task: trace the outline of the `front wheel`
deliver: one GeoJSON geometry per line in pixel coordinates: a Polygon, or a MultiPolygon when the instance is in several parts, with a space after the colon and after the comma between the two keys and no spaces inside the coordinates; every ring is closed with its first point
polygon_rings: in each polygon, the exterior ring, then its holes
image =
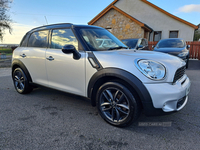
{"type": "Polygon", "coordinates": [[[136,121],[140,114],[141,110],[141,106],[138,99],[123,85],[119,83],[115,82],[107,82],[100,87],[97,93],[97,105],[99,113],[104,120],[111,124],[115,126],[122,127],[131,125],[134,121],[136,121]]]}
{"type": "Polygon", "coordinates": [[[12,79],[13,77],[14,86],[17,92],[21,94],[23,94],[30,93],[33,89],[29,84],[29,82],[27,78],[25,73],[24,72],[21,68],[16,68],[13,72],[12,79]]]}

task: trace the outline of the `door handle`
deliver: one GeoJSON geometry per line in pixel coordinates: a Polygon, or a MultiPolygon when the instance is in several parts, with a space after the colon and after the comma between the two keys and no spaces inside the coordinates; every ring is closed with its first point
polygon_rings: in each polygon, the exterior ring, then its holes
{"type": "Polygon", "coordinates": [[[24,58],[25,57],[27,56],[25,54],[21,54],[23,55],[19,55],[24,58]]]}
{"type": "Polygon", "coordinates": [[[51,56],[47,57],[49,58],[45,58],[50,61],[51,61],[55,59],[51,56]]]}

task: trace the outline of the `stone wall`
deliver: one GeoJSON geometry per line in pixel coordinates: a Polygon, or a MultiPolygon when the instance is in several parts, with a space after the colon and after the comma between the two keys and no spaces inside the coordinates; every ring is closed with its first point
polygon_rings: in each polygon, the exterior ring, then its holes
{"type": "MultiPolygon", "coordinates": [[[[178,36],[179,38],[183,38],[186,41],[193,41],[194,33],[194,28],[186,23],[181,22],[180,19],[176,19],[165,13],[164,13],[158,9],[155,8],[148,4],[146,4],[152,0],[147,1],[145,0],[119,0],[118,2],[113,5],[118,8],[128,14],[134,17],[140,21],[146,24],[150,27],[155,31],[162,31],[162,39],[169,38],[169,31],[179,31],[179,35],[178,36]]],[[[151,36],[150,41],[153,41],[153,33],[152,31],[150,38],[151,36]]]]}
{"type": "Polygon", "coordinates": [[[143,38],[144,36],[144,30],[141,26],[134,22],[132,20],[125,16],[120,13],[114,9],[112,9],[103,16],[96,22],[93,25],[99,26],[107,29],[118,38],[120,39],[133,38],[143,38]]]}

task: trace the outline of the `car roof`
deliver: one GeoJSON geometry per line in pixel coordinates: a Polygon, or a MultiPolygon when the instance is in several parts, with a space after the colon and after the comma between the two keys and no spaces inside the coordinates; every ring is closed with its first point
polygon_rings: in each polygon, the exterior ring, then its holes
{"type": "Polygon", "coordinates": [[[73,27],[82,28],[89,28],[87,27],[92,28],[101,28],[101,29],[103,28],[91,25],[77,25],[70,23],[62,23],[58,24],[52,24],[38,27],[34,28],[28,32],[33,32],[41,30],[47,30],[57,28],[75,28],[73,27]]]}

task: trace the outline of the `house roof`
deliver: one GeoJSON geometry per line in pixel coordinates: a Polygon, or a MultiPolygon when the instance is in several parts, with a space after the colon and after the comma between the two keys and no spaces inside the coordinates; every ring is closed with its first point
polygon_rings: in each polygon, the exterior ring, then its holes
{"type": "MultiPolygon", "coordinates": [[[[97,21],[105,14],[111,9],[113,8],[118,11],[122,11],[119,13],[123,12],[122,14],[126,15],[124,16],[129,16],[128,18],[132,17],[134,21],[135,20],[136,20],[136,19],[124,12],[118,8],[113,5],[118,1],[120,0],[115,0],[109,5],[95,17],[89,22],[87,23],[90,25],[94,24],[97,21]]],[[[171,14],[157,6],[153,4],[146,0],[140,0],[147,4],[156,9],[172,18],[173,18],[192,27],[195,29],[198,29],[198,26],[195,25],[180,18],[176,16],[171,14]]],[[[141,22],[137,20],[137,21],[134,22],[136,22],[140,25],[142,26],[141,27],[145,26],[142,22],[141,22]],[[142,25],[143,24],[143,26],[142,25]]]]}
{"type": "Polygon", "coordinates": [[[107,12],[108,12],[108,8],[110,11],[110,7],[114,6],[114,4],[119,0],[115,0],[103,10],[89,22],[87,23],[90,25],[92,25],[98,20],[107,12]]]}
{"type": "MultiPolygon", "coordinates": [[[[104,15],[109,11],[112,9],[115,9],[117,11],[130,19],[135,22],[143,28],[149,31],[152,31],[152,29],[147,25],[139,21],[133,17],[123,11],[112,4],[111,4],[107,7],[105,8],[107,9],[105,9],[100,13],[92,20],[87,24],[91,25],[93,24],[97,21],[104,15]]],[[[117,1],[118,0],[115,0],[113,3],[117,1]]]]}
{"type": "Polygon", "coordinates": [[[158,10],[163,13],[177,20],[190,26],[194,28],[194,29],[198,29],[198,26],[195,25],[180,18],[176,16],[171,14],[157,6],[153,4],[146,0],[140,0],[147,4],[158,10]]]}

